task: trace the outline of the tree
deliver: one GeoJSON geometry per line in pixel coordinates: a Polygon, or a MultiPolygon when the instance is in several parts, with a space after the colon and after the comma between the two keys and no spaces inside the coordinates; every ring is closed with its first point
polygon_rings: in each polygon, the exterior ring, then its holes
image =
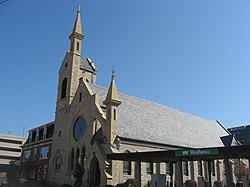
{"type": "Polygon", "coordinates": [[[248,176],[250,175],[249,166],[246,165],[248,164],[246,164],[241,160],[237,160],[240,162],[236,163],[235,174],[236,178],[237,176],[237,182],[238,182],[242,181],[242,177],[244,176],[248,176]]]}
{"type": "Polygon", "coordinates": [[[18,176],[17,178],[18,171],[18,167],[14,162],[16,161],[10,161],[8,170],[7,171],[7,178],[8,182],[10,185],[10,186],[14,185],[13,186],[18,183],[18,176]]]}

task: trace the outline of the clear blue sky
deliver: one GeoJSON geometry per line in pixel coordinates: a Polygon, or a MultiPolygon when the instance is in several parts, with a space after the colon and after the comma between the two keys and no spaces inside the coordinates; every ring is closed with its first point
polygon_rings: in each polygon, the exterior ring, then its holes
{"type": "Polygon", "coordinates": [[[226,127],[250,124],[250,0],[209,0],[205,1],[195,0],[86,0],[79,1],[71,0],[10,0],[0,5],[0,78],[1,82],[0,105],[0,133],[8,133],[22,135],[22,127],[26,127],[26,130],[54,120],[57,88],[58,71],[65,53],[69,48],[69,37],[75,20],[78,1],[81,5],[82,25],[85,38],[83,42],[83,57],[89,57],[95,62],[98,69],[97,84],[105,87],[109,85],[112,66],[115,66],[117,87],[119,91],[168,106],[212,120],[218,120],[226,127]]]}

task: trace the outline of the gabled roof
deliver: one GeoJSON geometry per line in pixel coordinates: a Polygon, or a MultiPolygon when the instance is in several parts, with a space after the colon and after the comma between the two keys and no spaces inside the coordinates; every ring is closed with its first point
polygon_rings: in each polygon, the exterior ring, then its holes
{"type": "Polygon", "coordinates": [[[221,137],[221,139],[223,143],[226,147],[237,146],[243,145],[240,143],[242,142],[239,142],[235,136],[236,135],[229,135],[221,137]]]}
{"type": "MultiPolygon", "coordinates": [[[[222,136],[229,135],[216,121],[212,121],[183,112],[177,110],[173,108],[165,106],[121,93],[119,93],[120,99],[123,103],[119,106],[118,129],[118,136],[126,138],[149,141],[164,144],[188,147],[195,148],[224,146],[220,138],[222,136]]],[[[104,102],[108,89],[92,84],[88,84],[93,92],[99,95],[100,103],[104,102]]]]}

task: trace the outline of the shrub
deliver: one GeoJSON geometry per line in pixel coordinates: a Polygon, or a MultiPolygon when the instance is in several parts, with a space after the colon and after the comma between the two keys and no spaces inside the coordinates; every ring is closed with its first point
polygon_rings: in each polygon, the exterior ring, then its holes
{"type": "Polygon", "coordinates": [[[73,187],[69,184],[64,184],[59,187],[73,187]]]}
{"type": "Polygon", "coordinates": [[[193,180],[186,180],[185,183],[185,187],[197,187],[197,182],[193,180]]]}
{"type": "Polygon", "coordinates": [[[223,187],[223,182],[218,180],[214,182],[214,187],[223,187]]]}

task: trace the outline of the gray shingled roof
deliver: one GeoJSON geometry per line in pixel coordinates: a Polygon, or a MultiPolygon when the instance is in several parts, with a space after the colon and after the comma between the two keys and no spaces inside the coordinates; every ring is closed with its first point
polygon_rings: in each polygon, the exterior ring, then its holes
{"type": "Polygon", "coordinates": [[[87,59],[83,58],[81,58],[81,60],[80,69],[91,72],[94,72],[94,70],[90,63],[87,59]]]}
{"type": "MultiPolygon", "coordinates": [[[[212,121],[183,112],[177,110],[173,108],[165,106],[121,93],[119,93],[120,99],[122,102],[119,107],[118,126],[118,135],[122,137],[141,140],[171,145],[190,147],[196,148],[207,147],[223,146],[223,144],[219,137],[229,135],[216,121],[212,121]]],[[[99,95],[101,106],[107,94],[107,89],[96,85],[88,84],[93,92],[99,95]]]]}

